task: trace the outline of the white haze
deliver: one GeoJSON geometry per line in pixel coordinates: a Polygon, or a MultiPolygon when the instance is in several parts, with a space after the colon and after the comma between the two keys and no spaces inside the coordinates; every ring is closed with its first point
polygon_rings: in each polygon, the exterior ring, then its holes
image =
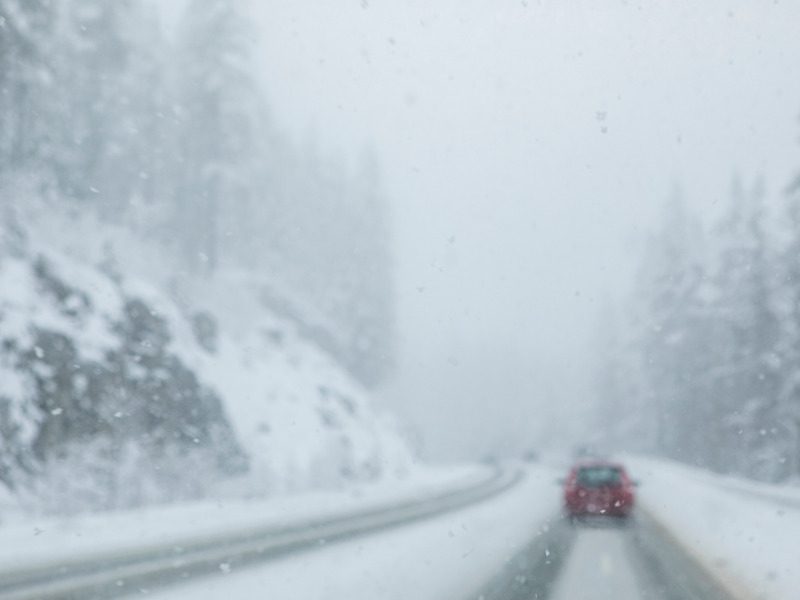
{"type": "Polygon", "coordinates": [[[328,152],[354,157],[371,144],[381,157],[387,190],[394,203],[401,342],[400,366],[385,401],[420,430],[427,455],[445,458],[515,450],[561,440],[581,431],[575,417],[592,401],[593,332],[601,305],[626,291],[641,240],[659,213],[661,203],[677,185],[700,214],[712,213],[737,169],[746,177],[764,175],[772,194],[784,186],[799,161],[800,76],[798,72],[800,4],[791,2],[541,2],[353,0],[346,2],[276,0],[265,4],[257,28],[263,50],[259,67],[275,116],[299,138],[314,139],[328,152]]]}

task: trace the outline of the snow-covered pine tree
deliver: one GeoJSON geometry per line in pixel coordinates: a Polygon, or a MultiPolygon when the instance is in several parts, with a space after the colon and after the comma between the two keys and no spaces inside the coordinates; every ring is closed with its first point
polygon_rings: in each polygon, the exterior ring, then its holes
{"type": "Polygon", "coordinates": [[[54,71],[53,58],[56,46],[58,23],[58,14],[53,3],[47,0],[0,0],[0,176],[40,167],[52,153],[52,126],[54,122],[54,71]]]}
{"type": "Polygon", "coordinates": [[[712,310],[726,341],[716,352],[720,361],[715,392],[717,400],[724,408],[721,415],[724,425],[724,445],[730,453],[725,464],[743,474],[769,479],[780,476],[779,457],[774,455],[771,439],[777,430],[777,396],[780,385],[780,366],[776,352],[778,343],[779,323],[773,296],[773,261],[765,230],[766,213],[763,186],[759,181],[748,191],[736,179],[731,194],[731,204],[716,229],[718,260],[715,281],[718,293],[712,310]]]}
{"type": "Polygon", "coordinates": [[[704,411],[700,403],[707,401],[697,392],[701,382],[699,376],[703,368],[706,322],[703,295],[706,276],[703,261],[703,242],[700,224],[690,212],[677,194],[667,204],[661,230],[650,238],[637,279],[637,301],[640,305],[639,340],[646,386],[643,391],[652,404],[656,419],[652,425],[656,448],[668,456],[692,461],[699,455],[708,420],[696,418],[704,411]]]}
{"type": "Polygon", "coordinates": [[[779,297],[784,316],[780,332],[779,354],[782,368],[782,384],[779,393],[778,418],[777,431],[773,439],[779,453],[778,461],[785,463],[785,473],[787,477],[800,477],[800,175],[798,175],[786,189],[785,217],[788,228],[788,242],[780,257],[780,280],[779,297]]]}
{"type": "Polygon", "coordinates": [[[231,208],[242,198],[249,198],[256,193],[251,186],[257,166],[256,141],[260,133],[263,100],[253,79],[250,60],[252,39],[248,23],[242,11],[242,2],[235,0],[195,0],[187,7],[178,50],[179,105],[181,110],[179,152],[181,159],[181,171],[176,197],[177,203],[175,230],[181,232],[185,258],[197,271],[211,273],[220,262],[221,237],[220,222],[222,212],[231,208]]]}

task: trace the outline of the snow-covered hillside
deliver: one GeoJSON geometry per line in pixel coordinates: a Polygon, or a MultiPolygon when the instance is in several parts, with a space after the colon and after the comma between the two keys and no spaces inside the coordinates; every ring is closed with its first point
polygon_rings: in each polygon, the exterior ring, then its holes
{"type": "Polygon", "coordinates": [[[326,354],[300,336],[293,324],[265,310],[246,281],[222,275],[216,280],[166,289],[172,281],[156,250],[131,242],[124,252],[112,249],[82,223],[63,217],[38,220],[35,227],[5,217],[0,246],[0,453],[0,478],[11,495],[31,506],[69,511],[126,506],[219,493],[257,495],[317,487],[334,487],[347,480],[400,476],[410,468],[413,459],[393,423],[374,409],[363,389],[326,354]]]}

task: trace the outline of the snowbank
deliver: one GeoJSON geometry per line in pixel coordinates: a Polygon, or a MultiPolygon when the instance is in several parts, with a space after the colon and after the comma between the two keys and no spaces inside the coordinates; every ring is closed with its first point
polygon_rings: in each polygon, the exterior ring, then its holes
{"type": "Polygon", "coordinates": [[[309,600],[344,598],[351,600],[440,600],[444,598],[471,598],[548,525],[550,518],[558,518],[559,487],[553,483],[557,473],[541,465],[527,466],[526,478],[515,487],[490,501],[477,504],[432,519],[273,561],[239,571],[222,570],[219,576],[203,578],[172,589],[149,591],[149,597],[159,600],[275,597],[309,600]]]}
{"type": "Polygon", "coordinates": [[[714,474],[668,461],[635,457],[627,459],[633,475],[641,480],[640,506],[670,530],[679,542],[721,582],[743,599],[786,600],[797,597],[800,584],[800,490],[763,485],[714,474]]]}
{"type": "Polygon", "coordinates": [[[354,485],[346,491],[297,493],[290,496],[279,496],[266,500],[246,500],[228,499],[174,504],[174,505],[69,517],[41,517],[33,519],[24,514],[4,515],[4,524],[0,529],[0,575],[43,565],[56,565],[82,557],[89,563],[114,555],[150,548],[179,546],[201,539],[248,530],[300,526],[308,522],[330,519],[356,512],[396,505],[408,501],[423,500],[439,494],[480,484],[493,474],[489,469],[473,466],[459,466],[451,468],[428,467],[418,470],[404,481],[388,480],[368,485],[354,485]]]}

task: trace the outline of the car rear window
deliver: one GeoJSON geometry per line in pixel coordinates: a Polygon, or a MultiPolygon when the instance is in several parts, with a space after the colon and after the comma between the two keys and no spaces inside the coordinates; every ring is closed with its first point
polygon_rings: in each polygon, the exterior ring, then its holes
{"type": "Polygon", "coordinates": [[[594,466],[590,467],[583,467],[578,470],[577,477],[578,484],[585,487],[596,487],[620,485],[621,481],[621,473],[619,468],[603,466],[594,466]]]}

